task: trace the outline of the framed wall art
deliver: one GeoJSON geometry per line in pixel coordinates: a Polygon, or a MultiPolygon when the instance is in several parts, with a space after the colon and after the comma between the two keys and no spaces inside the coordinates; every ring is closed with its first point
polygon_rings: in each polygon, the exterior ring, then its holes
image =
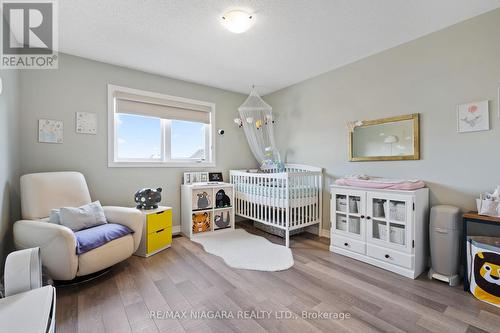
{"type": "Polygon", "coordinates": [[[489,101],[487,100],[485,101],[475,102],[457,105],[457,131],[460,133],[472,132],[481,131],[485,131],[490,130],[489,115],[489,101]]]}
{"type": "Polygon", "coordinates": [[[63,143],[63,121],[43,119],[39,119],[38,126],[38,142],[43,143],[54,143],[59,144],[63,143]]]}
{"type": "Polygon", "coordinates": [[[83,134],[89,134],[93,135],[97,134],[97,117],[95,113],[85,112],[76,112],[76,133],[83,134]]]}

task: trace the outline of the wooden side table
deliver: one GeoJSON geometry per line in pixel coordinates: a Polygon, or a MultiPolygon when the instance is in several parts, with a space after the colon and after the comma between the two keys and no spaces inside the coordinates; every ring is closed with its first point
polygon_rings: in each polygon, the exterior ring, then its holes
{"type": "Polygon", "coordinates": [[[157,253],[171,246],[172,240],[172,208],[161,206],[156,209],[148,210],[139,210],[142,212],[144,225],[140,244],[135,254],[135,255],[143,257],[148,257],[157,253]]]}
{"type": "Polygon", "coordinates": [[[463,267],[463,279],[464,291],[468,291],[469,289],[468,271],[467,252],[467,243],[468,223],[475,223],[500,226],[500,217],[495,217],[480,215],[476,212],[470,212],[463,215],[462,251],[463,259],[464,262],[463,267]]]}

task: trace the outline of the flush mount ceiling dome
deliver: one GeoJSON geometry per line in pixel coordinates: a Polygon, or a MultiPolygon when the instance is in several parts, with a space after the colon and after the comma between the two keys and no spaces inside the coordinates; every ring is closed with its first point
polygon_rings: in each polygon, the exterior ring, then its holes
{"type": "Polygon", "coordinates": [[[252,25],[255,19],[253,15],[245,11],[241,10],[232,10],[225,13],[222,17],[222,24],[225,28],[234,33],[242,33],[248,30],[252,25]]]}

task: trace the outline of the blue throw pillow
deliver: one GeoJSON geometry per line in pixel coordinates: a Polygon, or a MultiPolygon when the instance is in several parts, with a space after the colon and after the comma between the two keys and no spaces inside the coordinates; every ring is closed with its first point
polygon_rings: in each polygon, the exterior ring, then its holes
{"type": "Polygon", "coordinates": [[[48,222],[50,223],[57,224],[61,225],[60,220],[60,210],[58,209],[52,209],[50,214],[48,222]]]}
{"type": "Polygon", "coordinates": [[[84,229],[100,225],[107,223],[104,211],[99,201],[98,201],[76,208],[74,207],[66,207],[60,208],[59,214],[60,220],[60,224],[69,228],[75,232],[84,229]]]}

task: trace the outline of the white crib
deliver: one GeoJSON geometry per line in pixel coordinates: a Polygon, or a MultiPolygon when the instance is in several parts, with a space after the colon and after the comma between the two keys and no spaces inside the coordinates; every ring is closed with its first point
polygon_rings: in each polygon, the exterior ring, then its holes
{"type": "Polygon", "coordinates": [[[230,181],[234,184],[235,196],[235,214],[285,231],[286,246],[289,247],[289,241],[290,231],[318,224],[318,234],[321,230],[322,220],[322,168],[293,164],[285,164],[285,172],[277,172],[277,170],[270,170],[263,173],[257,173],[257,170],[230,170],[230,181]]]}

